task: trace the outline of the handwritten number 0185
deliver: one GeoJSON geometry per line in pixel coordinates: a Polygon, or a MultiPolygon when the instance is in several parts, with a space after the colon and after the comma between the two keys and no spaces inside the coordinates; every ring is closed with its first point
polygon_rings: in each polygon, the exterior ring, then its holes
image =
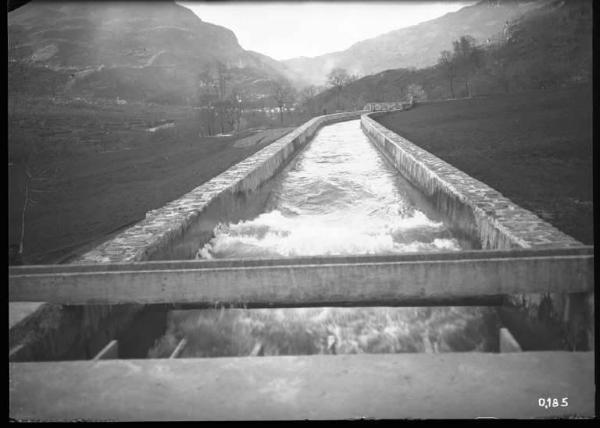
{"type": "Polygon", "coordinates": [[[546,398],[540,398],[538,399],[538,403],[539,407],[543,407],[547,409],[550,408],[564,407],[568,407],[568,397],[563,397],[559,402],[559,398],[552,398],[548,397],[546,398]]]}

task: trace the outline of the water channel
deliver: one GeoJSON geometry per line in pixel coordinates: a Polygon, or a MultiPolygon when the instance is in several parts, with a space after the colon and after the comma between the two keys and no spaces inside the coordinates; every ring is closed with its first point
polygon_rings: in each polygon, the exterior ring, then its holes
{"type": "MultiPolygon", "coordinates": [[[[215,229],[214,238],[200,249],[197,257],[205,259],[377,254],[436,251],[458,251],[472,248],[471,243],[456,238],[419,192],[405,180],[370,142],[362,131],[358,119],[323,127],[308,145],[275,180],[264,212],[253,219],[232,224],[221,224],[215,229]]],[[[367,308],[234,309],[170,311],[167,318],[167,331],[149,352],[149,358],[166,357],[183,337],[188,341],[181,357],[206,357],[248,355],[260,348],[260,355],[341,354],[345,353],[495,351],[497,347],[495,311],[484,307],[424,307],[406,308],[377,307],[367,308]]]]}

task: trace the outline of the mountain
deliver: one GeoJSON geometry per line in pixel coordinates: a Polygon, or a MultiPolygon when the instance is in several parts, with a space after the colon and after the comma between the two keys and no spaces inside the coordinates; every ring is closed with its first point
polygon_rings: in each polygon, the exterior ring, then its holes
{"type": "MultiPolygon", "coordinates": [[[[483,51],[481,66],[471,78],[471,88],[475,96],[544,89],[562,88],[577,85],[591,85],[593,73],[593,15],[592,0],[548,0],[539,7],[531,9],[510,23],[503,37],[481,47],[483,51]]],[[[411,86],[416,85],[424,90],[427,100],[446,99],[453,97],[449,87],[447,76],[439,65],[417,69],[403,68],[388,70],[361,78],[349,84],[338,95],[333,88],[316,95],[306,106],[312,111],[334,111],[339,107],[350,110],[362,108],[367,102],[396,101],[406,99],[411,86]]],[[[463,76],[457,75],[454,82],[454,97],[467,97],[463,85],[463,76]]]]}
{"type": "Polygon", "coordinates": [[[305,57],[289,59],[283,62],[291,71],[303,76],[313,84],[323,84],[328,73],[335,67],[345,68],[353,74],[368,75],[390,69],[405,68],[421,68],[435,64],[442,50],[452,50],[452,41],[463,35],[470,35],[480,42],[484,42],[502,32],[508,21],[512,21],[527,12],[540,6],[542,1],[516,1],[483,0],[473,5],[420,24],[394,31],[356,43],[346,50],[310,58],[305,57]]]}
{"type": "Polygon", "coordinates": [[[224,27],[204,22],[188,9],[173,2],[69,2],[54,3],[34,1],[8,13],[9,65],[10,90],[40,94],[46,93],[122,99],[171,103],[192,103],[196,92],[199,72],[215,69],[220,62],[227,69],[229,90],[235,88],[246,97],[259,98],[264,95],[270,80],[284,78],[285,66],[266,56],[243,50],[234,33],[224,27]]]}

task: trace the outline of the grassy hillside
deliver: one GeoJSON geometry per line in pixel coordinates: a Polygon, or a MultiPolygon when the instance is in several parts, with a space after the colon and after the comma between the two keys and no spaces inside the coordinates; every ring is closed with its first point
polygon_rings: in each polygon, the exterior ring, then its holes
{"type": "Polygon", "coordinates": [[[561,230],[586,244],[593,244],[593,194],[592,91],[590,85],[575,88],[431,103],[419,105],[412,110],[388,114],[377,119],[382,124],[467,173],[491,186],[519,205],[532,211],[561,230]]]}
{"type": "Polygon", "coordinates": [[[21,234],[21,217],[24,203],[26,178],[24,164],[32,176],[30,196],[33,202],[27,207],[25,221],[24,257],[25,263],[53,263],[64,259],[74,250],[97,243],[122,227],[142,219],[147,211],[158,208],[198,186],[282,135],[290,129],[264,131],[264,138],[249,138],[257,135],[249,130],[232,137],[200,137],[200,124],[196,117],[197,112],[189,108],[137,103],[123,105],[75,102],[58,103],[44,98],[25,99],[14,108],[9,125],[9,245],[18,245],[21,234]]]}
{"type": "Polygon", "coordinates": [[[193,104],[196,100],[200,73],[222,64],[229,74],[221,76],[228,82],[221,97],[226,97],[234,89],[248,99],[265,94],[264,80],[283,78],[284,67],[266,56],[246,51],[241,47],[232,31],[220,26],[204,22],[188,9],[173,2],[95,2],[85,1],[63,2],[32,1],[8,14],[9,64],[10,94],[86,96],[93,98],[120,98],[129,101],[147,101],[175,104],[193,104]]]}

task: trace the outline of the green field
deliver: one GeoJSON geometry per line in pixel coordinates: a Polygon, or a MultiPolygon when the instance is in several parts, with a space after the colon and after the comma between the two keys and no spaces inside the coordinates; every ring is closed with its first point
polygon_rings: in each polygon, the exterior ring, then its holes
{"type": "Polygon", "coordinates": [[[9,245],[19,244],[21,232],[21,217],[25,193],[24,158],[29,155],[28,168],[32,177],[30,197],[34,202],[27,207],[25,219],[24,262],[34,264],[57,263],[94,246],[129,224],[143,219],[147,211],[158,208],[188,192],[288,132],[289,128],[256,132],[244,131],[233,137],[200,137],[200,126],[193,109],[184,107],[141,104],[118,105],[114,103],[54,102],[47,98],[30,98],[10,105],[9,126],[9,245]],[[174,124],[151,133],[148,129],[170,123],[174,124]]]}
{"type": "Polygon", "coordinates": [[[563,231],[586,244],[593,244],[593,157],[592,122],[592,87],[587,85],[574,88],[420,104],[408,111],[389,113],[377,119],[380,123],[477,179],[497,190],[517,204],[531,211],[563,231]]]}

